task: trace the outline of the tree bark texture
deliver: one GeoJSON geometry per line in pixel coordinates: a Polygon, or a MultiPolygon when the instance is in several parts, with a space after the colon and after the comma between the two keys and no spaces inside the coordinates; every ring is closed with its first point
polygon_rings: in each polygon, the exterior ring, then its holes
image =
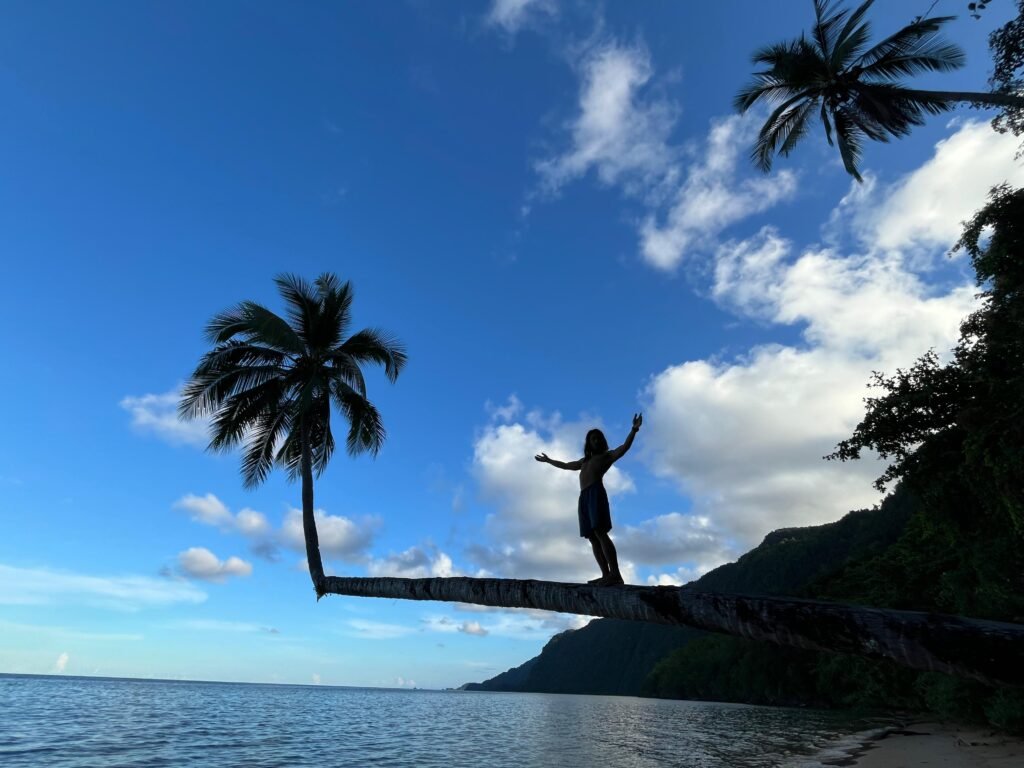
{"type": "Polygon", "coordinates": [[[314,488],[308,421],[303,417],[301,428],[301,468],[303,524],[308,570],[318,597],[322,596],[323,592],[321,588],[324,578],[323,566],[319,548],[318,535],[315,521],[314,488]]]}
{"type": "Polygon", "coordinates": [[[574,614],[686,626],[801,648],[887,659],[914,669],[943,672],[995,685],[1024,686],[1024,625],[918,612],[890,610],[812,600],[699,592],[684,587],[598,586],[529,580],[457,578],[364,578],[327,576],[319,585],[318,594],[457,602],[508,608],[529,608],[574,614]]]}

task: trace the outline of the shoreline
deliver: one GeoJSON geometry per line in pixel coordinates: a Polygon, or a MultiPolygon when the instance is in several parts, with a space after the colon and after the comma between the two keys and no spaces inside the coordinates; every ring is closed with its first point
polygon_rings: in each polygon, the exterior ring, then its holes
{"type": "Polygon", "coordinates": [[[1024,738],[1007,735],[990,728],[929,720],[914,720],[887,728],[852,735],[846,738],[855,742],[841,746],[837,744],[819,754],[818,765],[825,766],[868,768],[986,768],[1007,768],[1024,765],[1024,738]]]}

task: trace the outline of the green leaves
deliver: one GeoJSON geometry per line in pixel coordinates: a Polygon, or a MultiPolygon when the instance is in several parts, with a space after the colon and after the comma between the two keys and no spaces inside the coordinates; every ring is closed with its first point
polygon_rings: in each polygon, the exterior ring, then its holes
{"type": "Polygon", "coordinates": [[[810,36],[761,48],[752,57],[754,64],[766,68],[753,72],[753,81],[739,91],[733,101],[737,110],[744,113],[759,102],[784,105],[775,109],[762,128],[751,156],[754,164],[764,172],[770,171],[774,154],[789,155],[807,132],[810,110],[819,108],[827,142],[838,146],[846,171],[861,182],[859,167],[865,137],[880,142],[907,134],[913,126],[922,125],[925,115],[945,111],[964,100],[965,94],[917,91],[902,87],[897,79],[927,72],[945,72],[964,66],[963,50],[938,38],[942,26],[954,17],[919,18],[866,51],[871,29],[865,18],[874,0],[866,0],[853,11],[841,9],[826,0],[814,0],[815,21],[810,36]]]}
{"type": "Polygon", "coordinates": [[[211,450],[226,451],[243,444],[242,473],[246,488],[261,484],[275,465],[284,468],[291,480],[301,475],[303,423],[315,474],[323,473],[336,447],[330,423],[333,402],[350,425],[346,442],[350,454],[366,451],[376,454],[382,446],[386,435],[380,414],[366,396],[367,390],[362,365],[380,365],[389,381],[394,382],[408,359],[402,343],[382,330],[369,328],[346,337],[351,323],[352,285],[326,272],[311,283],[295,275],[281,275],[274,280],[286,306],[286,319],[254,301],[244,301],[212,318],[206,329],[206,337],[215,347],[203,355],[184,387],[178,413],[182,419],[212,416],[211,450]]]}

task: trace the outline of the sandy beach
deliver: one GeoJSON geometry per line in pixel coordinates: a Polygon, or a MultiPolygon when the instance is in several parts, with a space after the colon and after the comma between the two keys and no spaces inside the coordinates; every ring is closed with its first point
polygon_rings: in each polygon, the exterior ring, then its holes
{"type": "Polygon", "coordinates": [[[1007,768],[1024,766],[1024,740],[997,733],[989,729],[959,726],[932,722],[911,723],[902,729],[893,731],[879,740],[869,742],[864,745],[864,750],[844,764],[865,768],[916,768],[920,766],[948,768],[1007,768]]]}

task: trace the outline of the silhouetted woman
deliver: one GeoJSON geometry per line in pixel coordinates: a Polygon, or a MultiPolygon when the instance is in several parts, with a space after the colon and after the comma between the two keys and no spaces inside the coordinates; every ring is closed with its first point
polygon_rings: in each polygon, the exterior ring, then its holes
{"type": "Polygon", "coordinates": [[[543,453],[536,455],[534,459],[567,470],[579,470],[581,491],[578,506],[580,535],[590,541],[594,554],[603,575],[588,582],[594,584],[609,585],[624,584],[618,566],[616,549],[608,534],[612,527],[608,497],[602,481],[604,475],[614,463],[628,451],[642,423],[642,414],[635,414],[630,432],[623,444],[613,450],[609,450],[608,442],[600,429],[592,429],[587,433],[584,445],[584,458],[569,463],[553,460],[543,453]]]}

